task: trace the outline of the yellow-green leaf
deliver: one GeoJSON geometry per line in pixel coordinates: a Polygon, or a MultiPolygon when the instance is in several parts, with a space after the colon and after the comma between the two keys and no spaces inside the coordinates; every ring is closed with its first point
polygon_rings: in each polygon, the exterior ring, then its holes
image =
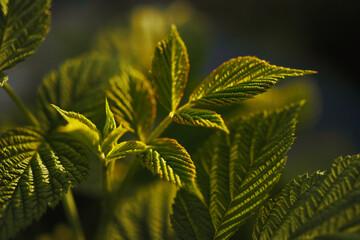
{"type": "Polygon", "coordinates": [[[117,122],[135,134],[140,140],[145,140],[153,126],[156,114],[156,103],[154,94],[151,85],[143,74],[131,68],[127,68],[119,75],[112,78],[110,88],[107,92],[107,96],[111,110],[113,113],[117,122]]]}
{"type": "Polygon", "coordinates": [[[101,135],[96,126],[88,119],[84,116],[78,113],[67,111],[61,109],[55,105],[52,105],[61,115],[68,123],[67,125],[63,126],[59,126],[57,130],[60,132],[64,132],[69,133],[75,138],[82,142],[86,145],[92,150],[96,153],[100,153],[101,151],[100,145],[101,135]]]}
{"type": "Polygon", "coordinates": [[[147,147],[146,144],[139,141],[126,141],[122,142],[113,147],[106,157],[106,160],[107,162],[123,158],[131,154],[139,153],[144,151],[146,148],[147,147]]]}
{"type": "Polygon", "coordinates": [[[182,124],[195,126],[199,126],[211,128],[216,128],[221,130],[227,133],[229,133],[229,131],[222,118],[221,115],[213,111],[209,110],[200,109],[192,108],[187,108],[189,109],[184,109],[173,112],[170,113],[170,117],[171,117],[173,121],[182,124]]]}
{"type": "Polygon", "coordinates": [[[143,165],[149,169],[152,173],[167,181],[171,182],[180,186],[187,184],[191,184],[195,179],[195,166],[190,156],[184,147],[179,144],[176,140],[167,138],[160,138],[162,139],[157,139],[148,144],[147,149],[140,156],[143,162],[143,165]]]}
{"type": "Polygon", "coordinates": [[[1,1],[0,22],[0,72],[10,68],[22,61],[28,56],[34,53],[36,49],[44,39],[45,34],[49,31],[50,13],[48,9],[50,8],[50,0],[11,0],[9,1],[1,1]]]}
{"type": "Polygon", "coordinates": [[[1,72],[0,75],[0,87],[3,87],[4,85],[8,80],[8,75],[4,73],[1,72]]]}
{"type": "Polygon", "coordinates": [[[105,138],[113,131],[117,128],[115,119],[113,114],[109,106],[107,99],[105,101],[105,110],[106,116],[105,125],[103,131],[103,137],[105,138]]]}
{"type": "Polygon", "coordinates": [[[169,111],[175,111],[181,100],[188,76],[189,66],[188,56],[186,48],[174,24],[172,28],[170,35],[158,43],[153,58],[151,71],[154,87],[155,85],[156,95],[160,103],[169,111]]]}
{"type": "Polygon", "coordinates": [[[86,156],[87,151],[83,149],[82,145],[71,137],[62,133],[53,133],[48,136],[40,129],[32,127],[23,127],[10,130],[4,134],[0,136],[0,239],[7,239],[13,236],[20,230],[29,225],[33,220],[38,219],[43,215],[48,206],[53,207],[58,203],[64,193],[71,187],[77,186],[87,175],[89,170],[88,161],[86,156]]]}
{"type": "Polygon", "coordinates": [[[126,129],[120,125],[109,134],[108,135],[108,136],[104,138],[101,144],[101,148],[102,152],[106,154],[116,145],[118,141],[128,130],[126,129]]]}
{"type": "Polygon", "coordinates": [[[281,67],[271,65],[265,61],[257,59],[256,57],[239,57],[230,60],[224,63],[210,74],[198,87],[190,96],[190,102],[194,103],[212,105],[227,105],[240,102],[253,97],[264,92],[280,80],[292,76],[302,76],[302,75],[314,73],[314,71],[300,70],[281,67]]]}

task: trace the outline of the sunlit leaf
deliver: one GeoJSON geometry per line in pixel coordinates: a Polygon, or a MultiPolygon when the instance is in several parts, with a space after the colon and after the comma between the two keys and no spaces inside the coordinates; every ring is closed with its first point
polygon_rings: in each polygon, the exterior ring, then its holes
{"type": "Polygon", "coordinates": [[[105,138],[103,140],[101,144],[101,148],[103,153],[107,153],[116,145],[118,141],[127,131],[127,129],[126,129],[120,125],[115,129],[105,138]]]}
{"type": "Polygon", "coordinates": [[[280,80],[292,76],[302,76],[302,75],[314,73],[313,71],[290,69],[271,65],[265,61],[257,59],[256,57],[239,57],[230,60],[224,63],[210,74],[198,87],[190,96],[190,102],[199,104],[218,105],[227,105],[240,102],[253,97],[264,92],[280,80]]]}
{"type": "Polygon", "coordinates": [[[222,130],[227,133],[229,133],[229,131],[222,118],[221,115],[216,113],[216,112],[209,110],[190,108],[186,109],[179,110],[175,112],[170,113],[170,116],[174,122],[176,122],[182,124],[195,126],[199,126],[211,128],[216,128],[222,130]]]}
{"type": "Polygon", "coordinates": [[[187,51],[185,45],[180,37],[175,25],[173,25],[170,35],[166,38],[158,43],[153,58],[151,71],[154,87],[155,85],[156,95],[162,105],[169,111],[175,111],[181,100],[187,80],[189,68],[189,64],[187,51]]]}
{"type": "Polygon", "coordinates": [[[43,127],[46,128],[55,128],[58,124],[58,115],[56,111],[50,104],[54,104],[60,108],[78,112],[82,114],[94,122],[101,120],[102,125],[105,114],[105,90],[108,90],[110,78],[121,72],[120,63],[114,58],[97,54],[90,55],[83,55],[79,57],[65,61],[58,70],[50,72],[44,79],[42,84],[39,89],[37,98],[38,108],[38,114],[43,127]]]}
{"type": "MultiPolygon", "coordinates": [[[[234,120],[230,125],[230,136],[219,131],[210,137],[194,157],[197,173],[197,183],[204,198],[202,208],[206,207],[209,217],[208,221],[212,222],[213,231],[205,230],[205,232],[195,226],[195,222],[188,217],[188,223],[178,220],[181,226],[191,225],[191,228],[175,228],[178,235],[196,235],[198,239],[205,239],[198,236],[208,236],[209,232],[214,232],[210,239],[229,239],[248,218],[253,215],[266,199],[270,190],[278,180],[280,176],[286,161],[286,153],[289,149],[294,139],[294,133],[297,114],[302,103],[292,105],[281,110],[272,112],[262,112],[247,118],[234,120]]],[[[183,219],[201,207],[200,200],[188,203],[186,208],[174,205],[174,211],[178,208],[178,214],[183,216],[172,216],[176,219],[183,219]]],[[[176,199],[174,203],[181,203],[180,199],[176,199]]],[[[179,194],[176,198],[184,196],[179,194]]]]}
{"type": "Polygon", "coordinates": [[[86,145],[96,153],[100,153],[101,151],[100,146],[101,134],[93,123],[88,119],[82,115],[78,113],[63,110],[56,106],[52,105],[61,115],[68,123],[66,126],[62,126],[58,127],[57,131],[69,133],[70,134],[86,145]]]}
{"type": "Polygon", "coordinates": [[[0,87],[4,87],[3,86],[8,80],[8,75],[6,74],[1,72],[0,75],[0,87]]]}
{"type": "Polygon", "coordinates": [[[273,199],[261,209],[254,230],[253,235],[254,239],[354,239],[359,236],[360,228],[360,155],[353,155],[344,158],[340,157],[336,159],[329,170],[325,172],[316,172],[310,175],[306,174],[298,177],[292,181],[273,199]]]}
{"type": "Polygon", "coordinates": [[[195,166],[190,156],[184,147],[181,146],[176,140],[167,138],[160,138],[162,139],[157,139],[148,144],[147,150],[140,156],[143,162],[144,166],[148,168],[153,174],[157,175],[165,180],[176,184],[180,186],[187,184],[191,184],[195,179],[195,166]]]}
{"type": "Polygon", "coordinates": [[[88,162],[86,157],[86,153],[80,144],[67,135],[60,133],[54,133],[47,137],[40,129],[29,127],[24,127],[11,130],[0,136],[0,239],[7,239],[15,234],[21,229],[27,226],[35,219],[39,219],[48,206],[54,207],[59,201],[61,197],[69,188],[77,185],[84,179],[88,172],[88,162]]]}
{"type": "Polygon", "coordinates": [[[113,77],[111,80],[111,85],[110,89],[107,93],[109,104],[117,122],[122,125],[130,131],[134,132],[140,139],[144,140],[147,136],[152,128],[156,114],[156,103],[154,94],[151,86],[146,77],[139,72],[129,68],[120,75],[113,77]]]}
{"type": "Polygon", "coordinates": [[[131,154],[142,152],[146,149],[147,145],[139,141],[124,141],[120,143],[113,147],[106,157],[106,161],[110,161],[120,159],[125,157],[131,154]]]}
{"type": "Polygon", "coordinates": [[[103,137],[105,138],[113,131],[117,128],[115,119],[113,114],[108,103],[107,99],[106,98],[105,105],[105,110],[106,116],[105,125],[103,131],[103,137]]]}
{"type": "Polygon", "coordinates": [[[50,0],[11,0],[9,1],[1,1],[0,22],[0,72],[10,68],[22,61],[28,56],[34,53],[36,49],[44,39],[45,34],[49,31],[50,13],[48,9],[50,8],[50,0]]]}

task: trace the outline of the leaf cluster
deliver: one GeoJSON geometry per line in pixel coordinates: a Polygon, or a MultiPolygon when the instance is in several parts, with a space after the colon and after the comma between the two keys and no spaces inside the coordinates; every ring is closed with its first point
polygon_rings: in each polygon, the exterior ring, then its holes
{"type": "MultiPolygon", "coordinates": [[[[39,88],[37,98],[37,119],[32,126],[17,127],[8,131],[0,136],[0,239],[8,239],[42,215],[48,206],[54,207],[69,189],[82,183],[89,172],[88,148],[94,153],[102,164],[104,211],[98,238],[115,239],[169,239],[175,236],[179,239],[230,239],[252,215],[259,213],[253,231],[253,239],[301,239],[358,237],[360,229],[360,156],[356,155],[337,158],[328,171],[302,175],[294,179],[276,196],[271,196],[271,190],[278,181],[286,164],[287,154],[293,142],[298,115],[305,101],[300,100],[274,110],[266,110],[243,116],[234,116],[227,122],[213,106],[221,107],[242,102],[265,92],[279,81],[289,77],[308,75],[315,72],[279,67],[251,56],[233,58],[224,63],[207,76],[191,94],[187,100],[183,98],[189,75],[190,64],[187,49],[176,27],[172,25],[170,34],[156,45],[149,75],[143,73],[119,59],[99,53],[86,54],[66,61],[60,68],[48,74],[39,88]],[[203,144],[193,156],[175,139],[161,136],[171,122],[187,125],[213,129],[213,133],[203,144]],[[158,177],[170,183],[157,183],[125,200],[121,198],[125,188],[138,163],[158,177]],[[116,182],[113,173],[117,163],[125,163],[130,159],[131,163],[122,183],[116,182]],[[157,110],[160,106],[167,111],[167,116],[157,125],[157,110]],[[128,133],[129,138],[122,137],[128,133]]],[[[34,52],[48,30],[50,2],[46,0],[26,1],[1,1],[0,32],[2,39],[0,43],[0,85],[6,87],[8,78],[3,71],[12,67],[34,52]]]]}

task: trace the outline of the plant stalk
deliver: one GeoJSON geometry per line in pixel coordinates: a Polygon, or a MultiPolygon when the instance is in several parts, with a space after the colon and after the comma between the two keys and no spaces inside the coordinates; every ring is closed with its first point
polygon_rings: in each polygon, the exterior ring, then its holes
{"type": "Polygon", "coordinates": [[[156,127],[154,131],[152,131],[147,140],[147,143],[150,142],[160,136],[166,129],[170,124],[172,121],[172,120],[169,115],[167,116],[166,116],[160,124],[156,127]]]}
{"type": "MultiPolygon", "coordinates": [[[[154,131],[152,131],[148,138],[146,142],[150,142],[157,138],[165,131],[167,127],[171,124],[172,120],[170,116],[170,115],[174,113],[171,112],[170,114],[165,117],[161,123],[156,127],[154,131]]],[[[178,111],[192,107],[195,104],[189,103],[187,103],[181,107],[177,110],[175,111],[178,111]]]]}
{"type": "MultiPolygon", "coordinates": [[[[99,226],[97,233],[96,239],[100,240],[104,239],[107,231],[107,228],[112,218],[115,213],[116,208],[119,204],[124,198],[124,194],[127,188],[131,182],[140,165],[139,161],[135,158],[133,158],[130,163],[126,174],[124,178],[119,187],[113,190],[105,199],[103,209],[103,214],[100,221],[99,226]]],[[[110,176],[105,177],[108,183],[110,176]]],[[[109,173],[108,168],[106,173],[109,173]]],[[[105,185],[102,186],[105,187],[105,185]]]]}
{"type": "Polygon", "coordinates": [[[85,240],[84,234],[82,229],[77,210],[73,196],[71,189],[69,189],[67,193],[63,196],[62,201],[67,218],[74,231],[75,237],[76,240],[85,240]]]}
{"type": "Polygon", "coordinates": [[[15,103],[22,112],[27,119],[28,119],[30,123],[36,126],[40,126],[39,122],[29,109],[28,109],[24,103],[19,97],[13,90],[8,83],[4,83],[4,84],[2,87],[7,93],[15,103]]]}

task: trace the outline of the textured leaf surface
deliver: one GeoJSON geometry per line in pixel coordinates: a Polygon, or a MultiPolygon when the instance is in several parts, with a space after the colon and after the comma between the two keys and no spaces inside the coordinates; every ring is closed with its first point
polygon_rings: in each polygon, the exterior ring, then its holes
{"type": "Polygon", "coordinates": [[[105,124],[103,131],[103,137],[106,138],[110,133],[114,131],[117,127],[114,115],[113,114],[108,103],[107,99],[106,98],[105,105],[105,111],[106,115],[105,124]]]}
{"type": "Polygon", "coordinates": [[[280,67],[273,65],[271,65],[265,61],[257,59],[256,57],[239,57],[230,60],[224,63],[209,75],[190,96],[190,102],[195,103],[213,105],[226,105],[240,102],[247,99],[264,92],[271,87],[278,81],[287,77],[304,75],[314,73],[313,71],[306,71],[280,67]]]}
{"type": "Polygon", "coordinates": [[[174,113],[170,113],[170,117],[171,117],[173,121],[182,124],[195,126],[199,126],[211,128],[216,128],[222,130],[227,133],[229,133],[229,131],[222,118],[220,114],[218,114],[214,111],[201,109],[190,108],[188,109],[184,109],[177,111],[174,113]]]}
{"type": "Polygon", "coordinates": [[[38,95],[37,99],[40,121],[45,128],[53,128],[57,126],[58,122],[58,115],[56,111],[50,104],[54,104],[60,108],[78,112],[82,114],[94,122],[105,116],[105,90],[108,89],[110,78],[121,72],[120,68],[120,64],[116,59],[96,54],[82,56],[68,60],[61,65],[59,69],[50,73],[44,78],[43,82],[38,91],[38,95]]]}
{"type": "Polygon", "coordinates": [[[136,194],[126,200],[117,208],[115,217],[110,226],[105,239],[114,240],[163,240],[174,239],[174,233],[171,228],[169,219],[171,203],[176,192],[176,188],[171,184],[163,182],[157,182],[138,190],[136,194]]]}
{"type": "Polygon", "coordinates": [[[111,85],[110,89],[107,93],[107,95],[111,109],[118,123],[123,124],[124,127],[133,132],[141,139],[144,140],[147,136],[152,128],[156,114],[156,105],[155,96],[151,86],[146,77],[139,72],[132,69],[128,69],[122,73],[122,74],[111,79],[111,85]]]}
{"type": "Polygon", "coordinates": [[[48,10],[50,7],[50,0],[12,0],[10,1],[1,1],[0,22],[0,72],[10,68],[22,61],[28,56],[34,53],[36,49],[44,39],[45,34],[49,31],[50,13],[48,10]]]}
{"type": "MultiPolygon", "coordinates": [[[[231,134],[227,135],[223,132],[217,132],[212,136],[207,141],[194,157],[197,173],[197,183],[205,200],[204,204],[207,208],[213,227],[213,239],[229,239],[238,229],[240,225],[258,209],[266,198],[269,191],[278,180],[286,160],[285,154],[289,149],[294,139],[294,133],[297,114],[301,104],[296,104],[275,112],[263,112],[244,119],[235,120],[229,125],[231,134]]],[[[199,207],[195,204],[189,203],[188,208],[184,209],[182,215],[188,215],[199,207]]],[[[190,234],[185,227],[183,232],[176,232],[180,235],[190,234]]],[[[187,224],[193,225],[197,223],[191,221],[187,224]]],[[[198,235],[209,234],[201,231],[198,235]]],[[[182,209],[175,204],[174,209],[182,209]]],[[[177,198],[175,202],[180,202],[177,198]]]]}
{"type": "Polygon", "coordinates": [[[58,131],[63,132],[69,133],[75,138],[85,144],[96,153],[100,153],[101,151],[100,146],[101,134],[98,130],[96,126],[88,119],[82,115],[78,113],[63,110],[56,106],[52,105],[61,115],[68,123],[66,126],[62,126],[58,127],[58,131]]]}
{"type": "Polygon", "coordinates": [[[284,188],[282,192],[261,209],[253,234],[254,239],[350,239],[359,235],[360,229],[360,155],[353,155],[344,158],[340,157],[336,159],[329,170],[325,172],[316,172],[309,176],[307,174],[297,177],[284,188]]]}
{"type": "Polygon", "coordinates": [[[115,129],[104,139],[103,140],[101,144],[101,148],[103,153],[107,153],[112,150],[112,148],[116,145],[118,141],[127,131],[127,130],[120,125],[120,126],[115,129]]]}
{"type": "Polygon", "coordinates": [[[6,239],[12,236],[21,229],[30,224],[32,220],[37,219],[43,214],[48,206],[55,206],[60,199],[61,195],[67,191],[69,187],[78,185],[88,173],[88,165],[86,157],[86,153],[79,143],[68,136],[60,133],[55,133],[46,138],[38,128],[25,127],[11,130],[1,136],[0,141],[0,239],[6,239]]]}
{"type": "Polygon", "coordinates": [[[173,24],[170,35],[166,38],[158,43],[157,47],[156,47],[152,63],[152,77],[156,92],[156,95],[162,105],[169,111],[175,111],[181,100],[187,80],[189,68],[189,64],[187,51],[185,45],[180,37],[176,28],[173,24]]]}
{"type": "Polygon", "coordinates": [[[142,160],[144,165],[154,174],[159,176],[167,181],[174,183],[182,187],[184,184],[193,182],[195,179],[195,166],[190,156],[184,147],[181,146],[176,140],[167,138],[162,138],[155,140],[148,145],[148,149],[143,153],[141,155],[142,160]]]}
{"type": "Polygon", "coordinates": [[[193,195],[187,191],[181,188],[177,193],[173,207],[173,212],[171,216],[171,223],[174,230],[178,239],[186,240],[191,239],[200,239],[204,240],[208,239],[212,239],[214,235],[214,229],[212,224],[210,215],[207,207],[201,202],[199,198],[193,195]]]}
{"type": "Polygon", "coordinates": [[[0,87],[3,87],[4,85],[8,80],[8,75],[4,73],[1,72],[0,75],[0,87]]]}
{"type": "Polygon", "coordinates": [[[106,161],[110,161],[123,158],[131,154],[138,153],[139,153],[145,150],[147,146],[143,143],[139,141],[125,141],[116,145],[109,153],[106,157],[106,161]]]}

